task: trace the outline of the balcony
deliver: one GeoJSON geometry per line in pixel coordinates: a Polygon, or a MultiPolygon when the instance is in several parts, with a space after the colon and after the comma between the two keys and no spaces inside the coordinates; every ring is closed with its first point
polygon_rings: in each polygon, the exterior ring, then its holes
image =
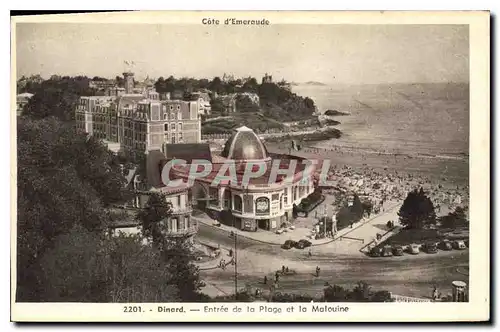
{"type": "Polygon", "coordinates": [[[171,215],[175,216],[176,215],[192,214],[193,208],[192,204],[189,204],[183,207],[176,207],[172,208],[171,215]]]}
{"type": "Polygon", "coordinates": [[[168,237],[180,238],[181,237],[188,237],[193,235],[197,233],[198,229],[198,225],[196,224],[194,224],[185,229],[179,229],[175,231],[170,230],[164,233],[165,236],[168,237]]]}

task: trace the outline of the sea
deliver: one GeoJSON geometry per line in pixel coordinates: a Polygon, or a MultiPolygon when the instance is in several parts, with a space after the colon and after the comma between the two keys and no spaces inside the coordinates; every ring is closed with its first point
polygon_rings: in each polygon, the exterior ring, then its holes
{"type": "Polygon", "coordinates": [[[337,85],[298,85],[293,87],[293,91],[299,95],[312,98],[321,114],[330,109],[350,113],[346,116],[338,116],[333,118],[341,123],[337,128],[342,131],[342,138],[317,143],[321,147],[340,147],[378,153],[396,153],[408,155],[420,155],[441,158],[468,159],[469,149],[469,83],[426,83],[423,84],[337,85]]]}

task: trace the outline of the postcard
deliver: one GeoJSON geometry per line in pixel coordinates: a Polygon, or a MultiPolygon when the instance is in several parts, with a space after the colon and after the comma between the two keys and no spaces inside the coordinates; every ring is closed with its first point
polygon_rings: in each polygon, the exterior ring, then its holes
{"type": "Polygon", "coordinates": [[[265,12],[136,12],[12,16],[12,127],[16,137],[12,142],[11,321],[21,322],[459,322],[490,320],[490,160],[489,12],[265,12]]]}

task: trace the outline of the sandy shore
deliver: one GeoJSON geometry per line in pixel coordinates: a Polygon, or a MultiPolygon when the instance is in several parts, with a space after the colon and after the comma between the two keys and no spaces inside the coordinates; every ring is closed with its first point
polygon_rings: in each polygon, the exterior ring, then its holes
{"type": "MultiPolygon", "coordinates": [[[[423,156],[409,156],[386,153],[377,153],[361,151],[348,150],[337,147],[327,148],[308,146],[304,145],[302,151],[292,151],[292,154],[299,155],[311,159],[316,158],[327,159],[331,160],[332,164],[338,167],[348,166],[355,170],[360,172],[373,171],[390,174],[394,173],[410,175],[414,177],[419,177],[447,187],[459,185],[463,186],[468,184],[469,171],[468,158],[455,158],[423,156]]],[[[266,146],[271,153],[290,153],[289,142],[276,143],[266,142],[266,146]]]]}

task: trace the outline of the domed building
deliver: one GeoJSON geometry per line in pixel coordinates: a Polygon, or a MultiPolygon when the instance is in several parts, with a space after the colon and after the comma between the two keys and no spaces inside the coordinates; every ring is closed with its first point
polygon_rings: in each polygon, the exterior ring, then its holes
{"type": "MultiPolygon", "coordinates": [[[[192,189],[192,196],[197,208],[205,211],[214,218],[227,225],[231,225],[242,230],[255,231],[259,229],[272,230],[280,228],[282,224],[292,220],[294,207],[299,204],[302,200],[314,192],[315,188],[313,177],[315,165],[303,163],[304,158],[288,155],[275,155],[268,153],[264,144],[252,129],[243,126],[235,130],[224,146],[221,154],[211,153],[210,159],[211,170],[200,177],[194,177],[190,172],[193,168],[201,172],[205,165],[192,165],[192,161],[187,160],[181,156],[169,153],[169,145],[166,146],[167,159],[181,159],[186,160],[187,164],[175,164],[170,171],[170,179],[183,179],[185,183],[194,178],[192,189]]],[[[191,159],[203,159],[190,154],[191,159]]]]}
{"type": "Polygon", "coordinates": [[[223,150],[221,154],[221,158],[231,159],[237,162],[260,161],[269,161],[270,158],[264,145],[254,131],[247,127],[243,126],[235,130],[231,137],[226,142],[223,150]]]}

